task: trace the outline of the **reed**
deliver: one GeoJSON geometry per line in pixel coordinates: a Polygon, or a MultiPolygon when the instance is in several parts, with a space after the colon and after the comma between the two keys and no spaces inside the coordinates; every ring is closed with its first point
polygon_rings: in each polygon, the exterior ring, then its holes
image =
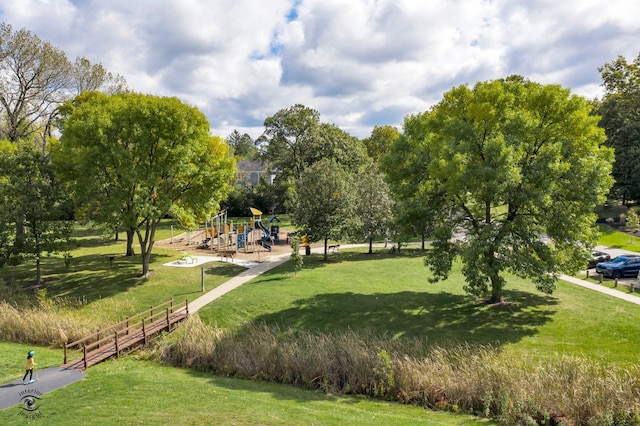
{"type": "Polygon", "coordinates": [[[494,419],[503,424],[627,425],[640,423],[640,367],[636,365],[625,368],[606,367],[589,359],[572,356],[560,356],[542,361],[534,358],[506,359],[499,350],[490,346],[461,345],[449,347],[430,347],[426,341],[417,339],[395,339],[350,331],[315,333],[253,323],[239,331],[231,332],[203,324],[195,315],[161,343],[156,353],[163,362],[170,365],[188,367],[220,375],[290,384],[310,389],[319,389],[327,393],[358,394],[408,404],[419,404],[428,408],[470,413],[494,419]]]}

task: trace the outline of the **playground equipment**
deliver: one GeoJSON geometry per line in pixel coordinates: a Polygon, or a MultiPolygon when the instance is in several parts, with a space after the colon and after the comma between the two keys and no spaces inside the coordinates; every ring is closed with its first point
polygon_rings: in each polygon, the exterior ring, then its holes
{"type": "Polygon", "coordinates": [[[255,241],[258,245],[264,247],[268,251],[272,251],[272,240],[270,231],[265,226],[262,222],[262,213],[260,210],[250,207],[250,210],[252,214],[252,219],[253,229],[263,232],[263,236],[255,241]]]}
{"type": "Polygon", "coordinates": [[[231,249],[237,253],[241,249],[248,251],[250,242],[248,237],[250,230],[249,224],[241,224],[234,226],[233,221],[229,223],[226,208],[213,217],[212,216],[209,227],[209,222],[205,222],[205,238],[198,247],[204,249],[216,250],[220,252],[228,253],[231,249]]]}
{"type": "Polygon", "coordinates": [[[279,224],[280,220],[274,215],[269,219],[269,223],[271,224],[270,228],[270,232],[271,236],[272,237],[275,244],[279,244],[280,243],[279,236],[279,224]],[[277,224],[273,224],[274,221],[277,224]]]}

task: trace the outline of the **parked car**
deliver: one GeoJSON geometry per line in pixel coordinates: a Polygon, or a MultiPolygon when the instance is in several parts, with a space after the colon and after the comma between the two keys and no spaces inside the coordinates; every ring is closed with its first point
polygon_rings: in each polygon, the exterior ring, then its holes
{"type": "Polygon", "coordinates": [[[606,262],[610,260],[611,260],[611,258],[609,254],[596,250],[592,250],[592,257],[588,264],[587,268],[594,268],[598,263],[602,262],[606,262]]]}
{"type": "Polygon", "coordinates": [[[615,278],[620,278],[626,276],[636,276],[640,271],[640,255],[621,255],[610,261],[598,263],[595,268],[596,272],[602,274],[606,277],[615,278]]]}

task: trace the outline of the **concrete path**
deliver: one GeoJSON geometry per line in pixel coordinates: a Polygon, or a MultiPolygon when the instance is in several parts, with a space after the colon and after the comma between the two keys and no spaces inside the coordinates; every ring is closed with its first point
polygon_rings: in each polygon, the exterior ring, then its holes
{"type": "Polygon", "coordinates": [[[24,398],[28,396],[34,396],[39,397],[44,394],[61,388],[84,378],[85,374],[78,370],[70,370],[59,367],[51,367],[36,371],[33,377],[37,377],[37,382],[28,385],[24,385],[21,377],[13,382],[0,386],[0,410],[15,406],[24,402],[24,398]]]}

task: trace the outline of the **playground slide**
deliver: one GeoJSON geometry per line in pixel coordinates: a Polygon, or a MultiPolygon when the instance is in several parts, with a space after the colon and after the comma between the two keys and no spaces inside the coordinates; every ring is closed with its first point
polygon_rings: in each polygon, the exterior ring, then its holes
{"type": "Polygon", "coordinates": [[[267,251],[271,251],[272,249],[270,242],[271,242],[269,229],[267,229],[261,221],[256,221],[256,228],[257,228],[263,231],[264,235],[264,236],[259,242],[267,251]]]}

